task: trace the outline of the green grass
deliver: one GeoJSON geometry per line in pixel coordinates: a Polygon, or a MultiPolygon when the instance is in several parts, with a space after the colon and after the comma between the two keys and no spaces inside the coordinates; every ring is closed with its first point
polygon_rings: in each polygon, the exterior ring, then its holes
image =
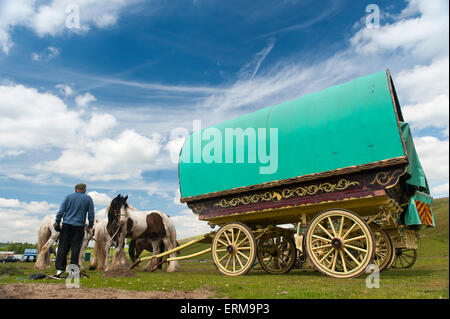
{"type": "MultiPolygon", "coordinates": [[[[81,278],[81,286],[92,288],[112,287],[120,289],[167,291],[175,290],[190,291],[207,286],[212,288],[216,293],[216,297],[241,298],[400,298],[449,298],[449,266],[448,253],[449,249],[448,230],[448,198],[436,200],[433,207],[435,215],[436,227],[421,231],[421,241],[416,264],[410,269],[389,270],[381,273],[380,282],[380,288],[366,288],[365,275],[355,279],[343,280],[329,278],[311,270],[302,270],[294,269],[290,273],[282,275],[270,275],[266,273],[257,266],[245,276],[235,277],[228,277],[219,274],[212,263],[210,252],[194,259],[180,262],[182,268],[176,273],[168,273],[161,271],[150,273],[142,271],[142,266],[137,268],[137,278],[104,278],[102,271],[87,271],[91,278],[81,278]]],[[[34,282],[25,278],[36,272],[32,268],[33,264],[20,264],[16,265],[23,275],[0,276],[0,285],[7,283],[20,282],[34,282]]],[[[198,244],[182,250],[182,255],[189,254],[209,247],[209,244],[198,244]]],[[[58,283],[64,281],[48,280],[48,282],[58,283]]],[[[44,273],[53,274],[53,269],[44,273]]]]}

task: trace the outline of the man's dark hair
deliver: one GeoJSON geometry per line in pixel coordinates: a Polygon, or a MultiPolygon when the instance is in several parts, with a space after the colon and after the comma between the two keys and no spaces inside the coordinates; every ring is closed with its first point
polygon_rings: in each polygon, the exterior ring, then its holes
{"type": "Polygon", "coordinates": [[[76,185],[75,186],[75,190],[82,191],[86,190],[86,184],[81,183],[76,185]]]}

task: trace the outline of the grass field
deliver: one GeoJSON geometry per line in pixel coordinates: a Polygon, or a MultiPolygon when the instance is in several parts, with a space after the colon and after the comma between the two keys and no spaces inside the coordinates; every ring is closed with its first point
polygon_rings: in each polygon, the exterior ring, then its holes
{"type": "MultiPolygon", "coordinates": [[[[448,231],[449,207],[448,198],[435,200],[433,207],[435,215],[436,228],[421,231],[421,239],[417,263],[410,269],[389,270],[381,273],[380,280],[380,288],[366,288],[364,275],[359,278],[347,280],[330,279],[312,270],[293,269],[290,273],[282,275],[269,275],[256,266],[247,276],[235,277],[227,277],[219,274],[212,263],[209,253],[192,260],[181,261],[181,270],[176,273],[168,273],[161,271],[150,273],[142,271],[142,267],[137,270],[137,277],[105,278],[103,272],[97,271],[87,271],[91,278],[81,278],[82,287],[95,288],[115,287],[119,289],[167,291],[177,290],[184,291],[192,291],[198,288],[208,287],[214,291],[216,297],[241,298],[419,298],[449,298],[449,236],[448,231]]],[[[23,282],[28,283],[33,281],[26,279],[29,275],[37,272],[32,269],[32,264],[17,264],[15,270],[4,269],[5,265],[0,265],[0,286],[9,283],[23,282]]],[[[189,254],[209,246],[200,244],[195,247],[184,249],[183,254],[189,254]]],[[[47,280],[46,282],[61,283],[56,280],[47,280]]],[[[52,274],[54,270],[50,269],[45,274],[52,274]]]]}

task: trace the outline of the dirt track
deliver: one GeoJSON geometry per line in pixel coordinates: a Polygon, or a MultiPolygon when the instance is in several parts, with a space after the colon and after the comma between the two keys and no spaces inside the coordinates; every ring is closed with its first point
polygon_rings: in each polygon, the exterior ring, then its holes
{"type": "Polygon", "coordinates": [[[90,288],[68,288],[63,284],[48,284],[34,283],[26,284],[20,283],[18,284],[7,284],[0,288],[0,299],[206,299],[214,297],[214,293],[210,290],[203,288],[197,289],[191,292],[175,291],[168,292],[121,290],[113,288],[102,288],[98,289],[90,288]]]}

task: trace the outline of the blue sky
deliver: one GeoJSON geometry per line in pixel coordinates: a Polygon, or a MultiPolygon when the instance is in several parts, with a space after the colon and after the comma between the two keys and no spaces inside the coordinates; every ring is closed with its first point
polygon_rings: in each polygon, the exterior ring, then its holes
{"type": "Polygon", "coordinates": [[[202,120],[203,127],[387,68],[391,70],[405,117],[410,122],[417,148],[435,196],[448,196],[448,1],[331,1],[294,0],[268,1],[164,1],[116,0],[66,1],[0,0],[0,240],[35,240],[38,224],[45,214],[56,213],[59,204],[79,181],[87,182],[101,217],[107,201],[119,193],[129,195],[129,203],[142,210],[159,209],[173,217],[181,238],[208,230],[178,199],[178,178],[176,164],[170,161],[168,152],[178,150],[180,141],[170,139],[173,128],[182,127],[192,130],[192,120],[202,120]],[[369,29],[366,25],[366,7],[372,2],[381,9],[380,27],[369,29]],[[66,26],[66,7],[72,4],[78,5],[81,28],[71,29],[66,26]]]}

